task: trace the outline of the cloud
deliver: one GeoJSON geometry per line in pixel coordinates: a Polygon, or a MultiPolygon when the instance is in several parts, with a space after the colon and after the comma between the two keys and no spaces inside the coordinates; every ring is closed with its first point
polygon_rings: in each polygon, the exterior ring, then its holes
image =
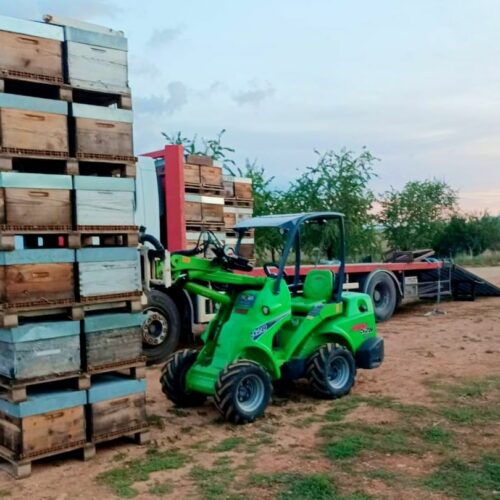
{"type": "Polygon", "coordinates": [[[187,104],[188,89],[185,84],[179,81],[169,82],[167,86],[168,96],[159,96],[139,97],[135,98],[135,108],[138,113],[161,115],[159,114],[170,115],[179,110],[187,104]]]}
{"type": "Polygon", "coordinates": [[[239,105],[258,105],[264,100],[274,95],[275,90],[268,81],[264,86],[260,86],[257,82],[250,82],[248,89],[239,91],[233,95],[233,100],[239,105]]]}
{"type": "Polygon", "coordinates": [[[160,47],[168,44],[178,38],[183,31],[183,27],[178,27],[174,28],[167,28],[155,30],[151,36],[148,42],[148,46],[153,47],[160,47]]]}

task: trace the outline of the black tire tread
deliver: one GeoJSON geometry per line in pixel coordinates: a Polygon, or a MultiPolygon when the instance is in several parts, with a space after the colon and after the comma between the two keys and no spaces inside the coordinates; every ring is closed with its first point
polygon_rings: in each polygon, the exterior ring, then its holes
{"type": "MultiPolygon", "coordinates": [[[[352,359],[352,355],[349,350],[345,347],[341,345],[333,343],[328,343],[320,347],[309,359],[306,368],[306,374],[313,392],[320,397],[330,399],[337,399],[346,395],[350,392],[352,386],[343,392],[333,393],[332,392],[327,382],[326,370],[327,366],[327,361],[334,352],[336,350],[342,350],[349,354],[352,359]]],[[[356,369],[354,361],[353,359],[350,365],[353,367],[354,377],[356,373],[356,369]]]]}
{"type": "Polygon", "coordinates": [[[207,396],[205,394],[194,392],[187,392],[184,386],[186,373],[196,360],[198,353],[195,349],[183,349],[170,355],[162,369],[160,380],[162,391],[171,402],[180,407],[186,407],[199,406],[205,401],[207,396]]]}
{"type": "Polygon", "coordinates": [[[237,424],[244,424],[252,422],[260,415],[244,415],[238,412],[233,403],[234,386],[241,374],[249,369],[258,369],[267,381],[269,389],[269,399],[272,392],[272,386],[270,378],[266,371],[256,362],[249,360],[241,360],[227,366],[220,374],[216,383],[215,390],[214,401],[217,408],[225,420],[237,424]]]}

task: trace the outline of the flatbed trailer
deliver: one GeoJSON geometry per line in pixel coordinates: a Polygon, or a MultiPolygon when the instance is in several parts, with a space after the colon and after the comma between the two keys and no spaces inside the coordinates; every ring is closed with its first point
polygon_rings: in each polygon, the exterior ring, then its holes
{"type": "MultiPolygon", "coordinates": [[[[185,211],[184,150],[181,145],[167,145],[162,149],[146,153],[139,159],[136,191],[138,209],[136,222],[141,225],[161,243],[166,251],[164,277],[162,281],[155,280],[148,262],[147,253],[143,252],[143,281],[149,302],[145,315],[145,321],[143,329],[144,351],[151,363],[161,361],[182,342],[192,342],[197,332],[201,331],[212,317],[214,305],[202,297],[192,296],[171,284],[168,266],[168,253],[187,248],[185,211]]],[[[362,291],[370,295],[374,303],[377,321],[388,320],[403,302],[424,299],[440,300],[447,297],[469,299],[484,295],[500,296],[500,289],[450,262],[429,258],[422,261],[357,263],[346,264],[344,289],[362,291]]],[[[313,268],[331,269],[335,273],[339,268],[335,265],[325,265],[313,266],[303,265],[299,272],[303,277],[313,268]]],[[[264,275],[264,269],[257,267],[251,273],[255,275],[264,275]]],[[[290,266],[290,276],[294,272],[290,266]]]]}

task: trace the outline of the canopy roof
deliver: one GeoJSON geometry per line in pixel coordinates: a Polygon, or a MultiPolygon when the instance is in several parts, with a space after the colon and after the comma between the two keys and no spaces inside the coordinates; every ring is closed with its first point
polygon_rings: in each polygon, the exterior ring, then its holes
{"type": "Polygon", "coordinates": [[[345,215],[335,212],[309,212],[311,213],[288,214],[279,214],[275,215],[261,216],[243,220],[239,222],[234,226],[234,230],[239,231],[246,231],[253,228],[275,227],[280,228],[290,228],[305,222],[310,221],[341,218],[345,215]]]}

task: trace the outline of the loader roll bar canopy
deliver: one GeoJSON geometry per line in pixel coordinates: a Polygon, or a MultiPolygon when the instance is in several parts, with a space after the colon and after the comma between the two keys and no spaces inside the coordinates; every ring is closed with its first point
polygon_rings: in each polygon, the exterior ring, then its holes
{"type": "Polygon", "coordinates": [[[294,286],[299,285],[301,263],[300,240],[300,228],[303,223],[320,223],[333,219],[338,221],[340,234],[339,255],[338,257],[340,264],[336,279],[332,300],[336,302],[340,302],[344,279],[345,257],[344,214],[336,212],[312,212],[310,213],[288,214],[283,214],[255,217],[238,222],[233,228],[238,234],[238,239],[235,251],[238,255],[241,242],[245,232],[251,229],[262,228],[275,228],[287,230],[288,236],[278,268],[278,273],[276,277],[274,289],[275,293],[278,293],[281,279],[283,278],[288,257],[293,246],[295,249],[295,255],[294,286]]]}

